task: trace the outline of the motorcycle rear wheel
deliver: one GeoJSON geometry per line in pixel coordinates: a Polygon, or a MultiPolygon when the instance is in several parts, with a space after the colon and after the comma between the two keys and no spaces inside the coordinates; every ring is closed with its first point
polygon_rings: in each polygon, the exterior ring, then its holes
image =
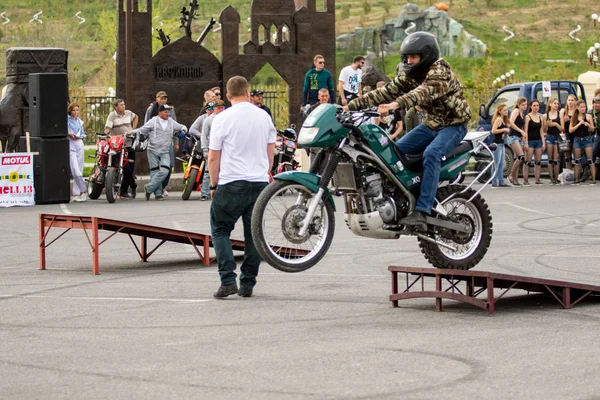
{"type": "Polygon", "coordinates": [[[198,169],[192,168],[189,173],[188,177],[184,184],[184,189],[182,194],[182,198],[183,200],[187,200],[191,197],[190,196],[196,185],[196,181],[198,173],[198,169]]]}
{"type": "Polygon", "coordinates": [[[122,174],[121,174],[119,169],[115,168],[109,168],[106,175],[105,185],[106,191],[106,196],[109,203],[114,203],[116,200],[118,195],[118,191],[120,187],[121,179],[122,174]]]}
{"type": "Polygon", "coordinates": [[[420,238],[418,239],[421,250],[427,260],[436,268],[449,269],[468,270],[477,265],[486,254],[491,242],[493,227],[491,214],[485,200],[479,195],[475,196],[471,202],[467,201],[476,193],[471,189],[461,194],[465,187],[460,185],[450,185],[439,188],[436,197],[441,202],[453,194],[455,196],[443,205],[448,215],[448,219],[453,222],[462,224],[468,227],[469,233],[461,233],[440,228],[430,226],[427,234],[435,240],[456,247],[455,251],[420,238]]]}
{"type": "Polygon", "coordinates": [[[298,223],[305,215],[310,201],[315,194],[307,188],[295,182],[276,180],[265,188],[258,198],[253,209],[251,226],[254,244],[262,259],[278,270],[291,273],[303,271],[312,267],[322,259],[330,247],[334,235],[335,223],[333,206],[329,200],[323,198],[319,203],[306,234],[302,237],[298,235],[299,228],[298,223]]]}
{"type": "Polygon", "coordinates": [[[92,181],[88,181],[87,191],[88,193],[88,197],[93,200],[95,200],[99,198],[102,192],[103,186],[97,183],[92,181]]]}

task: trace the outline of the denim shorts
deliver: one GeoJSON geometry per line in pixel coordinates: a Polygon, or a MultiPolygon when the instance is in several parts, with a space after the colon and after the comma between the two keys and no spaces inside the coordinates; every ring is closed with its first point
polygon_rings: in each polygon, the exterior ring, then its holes
{"type": "Polygon", "coordinates": [[[539,140],[528,140],[528,144],[529,148],[534,149],[541,149],[543,145],[543,141],[541,139],[539,140]]]}
{"type": "Polygon", "coordinates": [[[593,136],[589,135],[588,136],[582,137],[574,137],[573,146],[574,149],[580,149],[590,147],[592,147],[593,143],[593,136]]]}
{"type": "Polygon", "coordinates": [[[523,142],[522,137],[507,135],[505,138],[505,144],[509,145],[509,146],[513,144],[514,143],[520,143],[522,147],[523,146],[523,142]]]}
{"type": "Polygon", "coordinates": [[[558,135],[546,135],[546,145],[557,145],[559,141],[558,139],[558,135]]]}

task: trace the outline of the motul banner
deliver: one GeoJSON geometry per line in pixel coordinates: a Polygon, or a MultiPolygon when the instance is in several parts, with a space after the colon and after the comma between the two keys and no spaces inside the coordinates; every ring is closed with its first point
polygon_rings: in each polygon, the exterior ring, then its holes
{"type": "Polygon", "coordinates": [[[31,206],[35,205],[33,174],[33,154],[29,153],[9,153],[7,154],[0,154],[0,207],[25,206],[31,206]]]}

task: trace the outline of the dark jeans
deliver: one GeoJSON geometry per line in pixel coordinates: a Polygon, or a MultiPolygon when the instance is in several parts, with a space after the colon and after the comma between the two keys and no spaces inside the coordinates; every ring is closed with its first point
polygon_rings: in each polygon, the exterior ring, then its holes
{"type": "Polygon", "coordinates": [[[600,136],[598,135],[596,135],[593,144],[593,159],[596,164],[600,164],[600,136]]]}
{"type": "Polygon", "coordinates": [[[219,185],[214,195],[210,210],[210,218],[212,239],[218,264],[218,268],[222,285],[232,285],[236,283],[236,265],[230,240],[230,235],[241,216],[243,222],[245,247],[243,261],[241,267],[240,285],[252,289],[255,285],[261,259],[254,245],[251,232],[251,216],[255,202],[262,190],[267,186],[267,182],[259,182],[235,181],[224,185],[219,185]]]}
{"type": "Polygon", "coordinates": [[[133,148],[127,148],[128,154],[129,163],[124,167],[123,172],[123,178],[120,191],[120,194],[123,195],[127,193],[129,188],[133,190],[137,187],[134,176],[135,158],[136,154],[133,148]]]}
{"type": "MultiPolygon", "coordinates": [[[[189,155],[191,155],[192,150],[193,148],[193,144],[191,140],[187,138],[185,138],[182,150],[182,153],[189,155]]],[[[198,146],[200,146],[199,144],[198,146]]]]}

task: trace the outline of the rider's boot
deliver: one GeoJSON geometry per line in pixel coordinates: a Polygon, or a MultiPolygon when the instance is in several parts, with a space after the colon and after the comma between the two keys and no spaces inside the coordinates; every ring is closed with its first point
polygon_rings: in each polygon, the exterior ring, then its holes
{"type": "Polygon", "coordinates": [[[414,210],[411,214],[404,218],[399,221],[400,224],[412,227],[420,231],[426,231],[427,227],[426,214],[418,210],[414,210]]]}

